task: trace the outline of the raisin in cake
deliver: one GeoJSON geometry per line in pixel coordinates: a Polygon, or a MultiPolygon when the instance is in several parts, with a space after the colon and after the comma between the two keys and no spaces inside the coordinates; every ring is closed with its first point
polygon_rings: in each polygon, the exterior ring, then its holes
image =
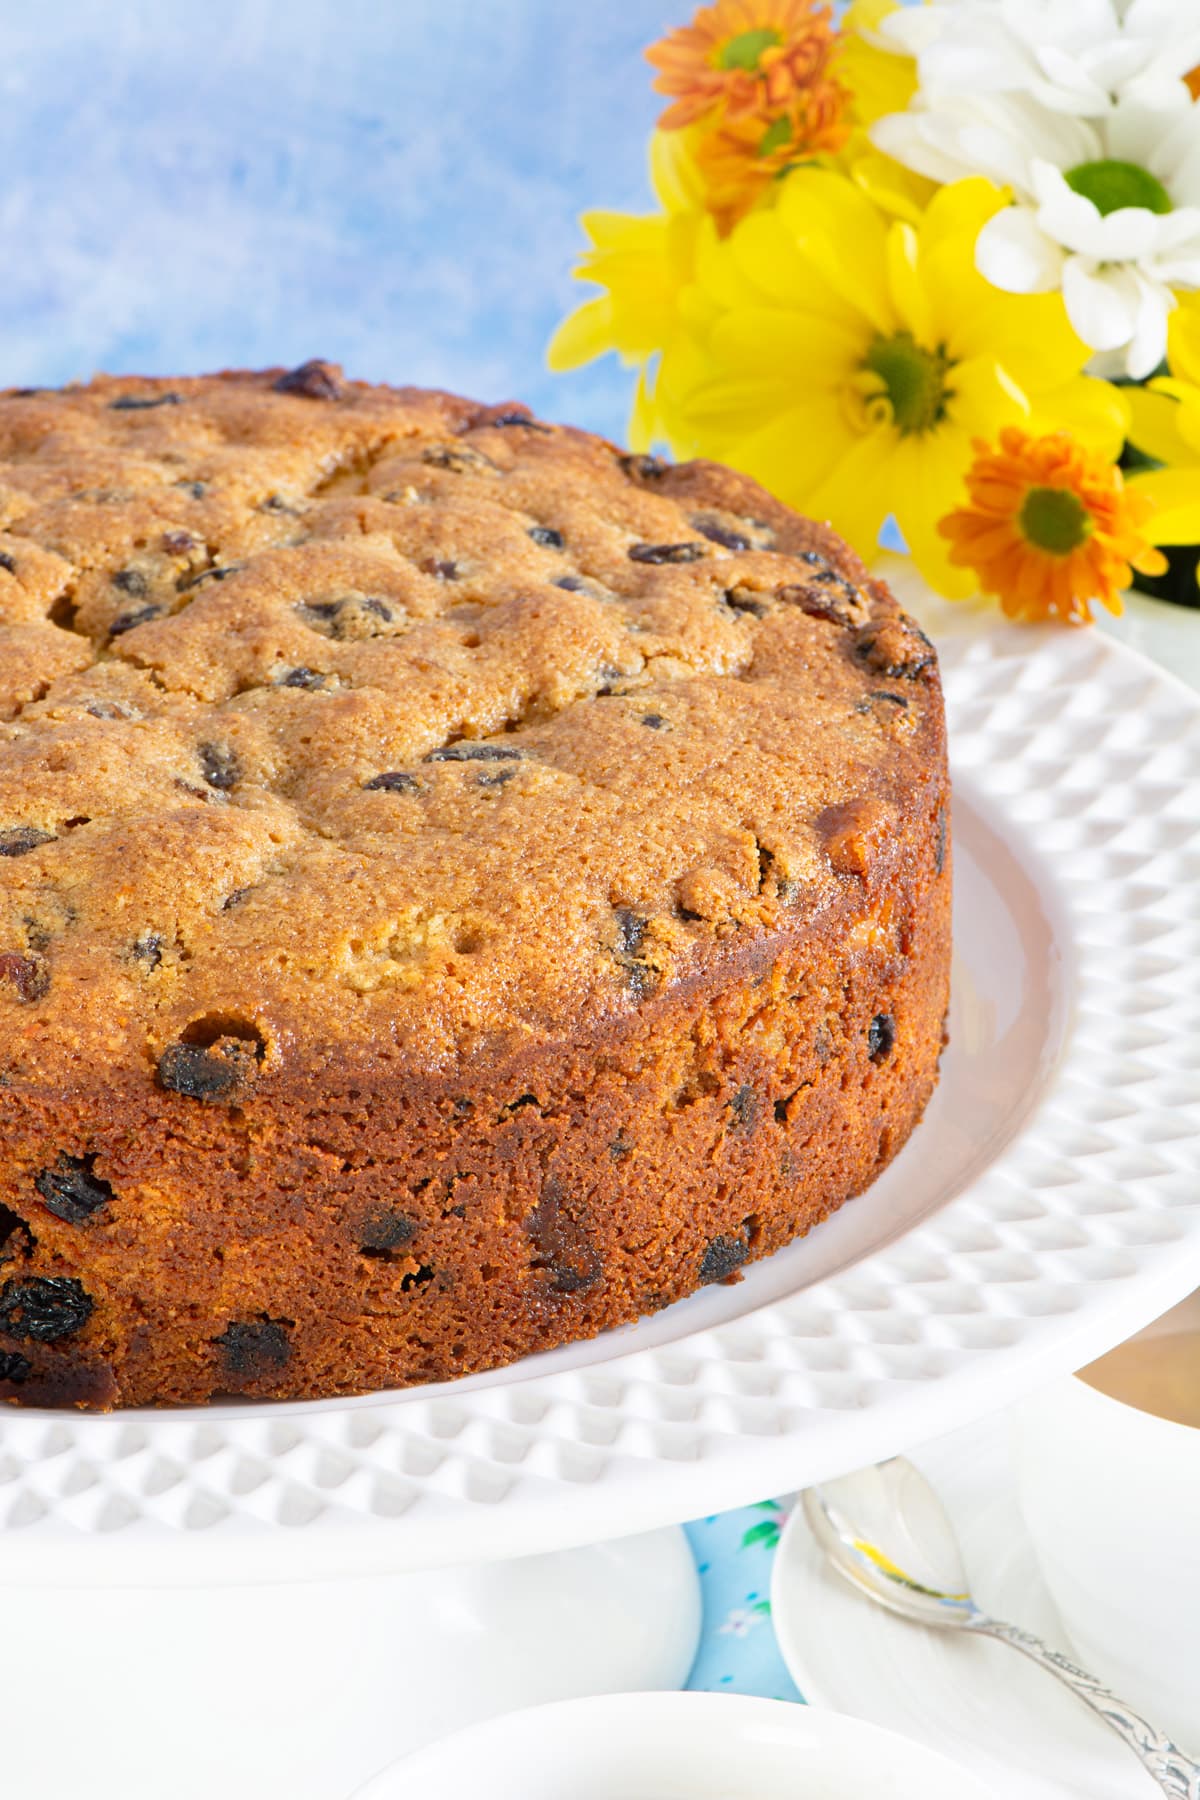
{"type": "Polygon", "coordinates": [[[794,1239],[869,1184],[907,1138],[934,1086],[947,999],[950,895],[943,709],[932,648],[846,546],[739,475],[703,462],[672,467],[506,406],[349,382],[330,365],[168,382],[124,379],[0,397],[0,1397],[90,1407],[201,1401],[217,1393],[306,1398],[388,1388],[488,1368],[647,1314],[794,1239]]]}

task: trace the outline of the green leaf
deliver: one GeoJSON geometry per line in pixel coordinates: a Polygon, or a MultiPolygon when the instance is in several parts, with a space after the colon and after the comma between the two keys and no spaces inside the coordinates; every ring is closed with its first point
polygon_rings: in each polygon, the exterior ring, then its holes
{"type": "Polygon", "coordinates": [[[765,1545],[777,1541],[779,1534],[779,1525],[774,1519],[761,1521],[747,1530],[741,1541],[741,1548],[746,1549],[760,1543],[765,1545]]]}

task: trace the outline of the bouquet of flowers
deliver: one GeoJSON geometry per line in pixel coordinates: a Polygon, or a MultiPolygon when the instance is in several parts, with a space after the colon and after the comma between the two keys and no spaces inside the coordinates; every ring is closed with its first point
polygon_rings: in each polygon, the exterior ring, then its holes
{"type": "Polygon", "coordinates": [[[551,366],[566,368],[612,350],[637,371],[629,438],[635,450],[663,443],[679,456],[710,455],[753,474],[794,506],[830,521],[867,557],[897,531],[925,579],[947,597],[992,593],[1010,616],[1087,623],[1094,601],[1116,611],[1129,584],[1200,606],[1200,6],[1193,0],[853,0],[839,20],[818,0],[716,0],[646,52],[668,103],[650,143],[650,167],[660,210],[646,217],[596,211],[583,217],[589,246],[575,272],[602,290],[562,322],[550,345],[551,366]]]}

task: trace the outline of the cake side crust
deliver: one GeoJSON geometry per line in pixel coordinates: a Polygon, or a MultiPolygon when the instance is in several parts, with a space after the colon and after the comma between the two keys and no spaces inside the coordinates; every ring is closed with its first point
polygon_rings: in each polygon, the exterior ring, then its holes
{"type": "Polygon", "coordinates": [[[143,1081],[118,1089],[10,1095],[3,1191],[11,1222],[4,1272],[10,1282],[65,1281],[88,1299],[89,1317],[50,1340],[0,1336],[26,1364],[0,1392],[25,1404],[107,1406],[198,1402],[224,1393],[299,1399],[451,1379],[636,1320],[792,1241],[870,1184],[907,1140],[934,1089],[948,999],[950,869],[941,848],[945,782],[933,778],[922,798],[919,835],[871,855],[819,929],[760,936],[622,1020],[565,1044],[432,1080],[327,1053],[318,1064],[247,1093],[238,1107],[164,1091],[143,1081]],[[84,1202],[104,1196],[84,1217],[69,1195],[82,1169],[84,1202]],[[67,1200],[46,1181],[46,1165],[65,1176],[67,1200]]]}

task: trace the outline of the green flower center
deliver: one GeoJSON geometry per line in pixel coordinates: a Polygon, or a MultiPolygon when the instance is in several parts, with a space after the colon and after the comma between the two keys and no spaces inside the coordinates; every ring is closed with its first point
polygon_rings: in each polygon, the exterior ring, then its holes
{"type": "Polygon", "coordinates": [[[792,126],[787,117],[780,117],[769,126],[757,146],[757,156],[766,158],[792,141],[792,126]]]}
{"type": "Polygon", "coordinates": [[[768,49],[781,43],[780,33],[772,27],[760,27],[747,30],[729,39],[719,47],[716,58],[716,66],[723,70],[757,71],[763,54],[768,49]]]}
{"type": "Polygon", "coordinates": [[[1116,159],[1102,159],[1082,163],[1064,173],[1064,179],[1073,190],[1093,203],[1102,216],[1124,208],[1142,208],[1157,214],[1165,214],[1174,210],[1171,198],[1163,183],[1148,170],[1139,165],[1116,159]]]}
{"type": "Polygon", "coordinates": [[[1065,488],[1038,486],[1028,490],[1019,514],[1019,524],[1025,539],[1048,554],[1064,556],[1083,545],[1094,531],[1094,521],[1089,511],[1076,494],[1065,488]]]}
{"type": "Polygon", "coordinates": [[[864,366],[881,380],[895,425],[903,436],[929,431],[946,417],[947,402],[953,398],[953,391],[946,383],[952,365],[942,346],[930,350],[917,343],[909,331],[900,331],[889,337],[877,337],[867,353],[864,366]]]}

